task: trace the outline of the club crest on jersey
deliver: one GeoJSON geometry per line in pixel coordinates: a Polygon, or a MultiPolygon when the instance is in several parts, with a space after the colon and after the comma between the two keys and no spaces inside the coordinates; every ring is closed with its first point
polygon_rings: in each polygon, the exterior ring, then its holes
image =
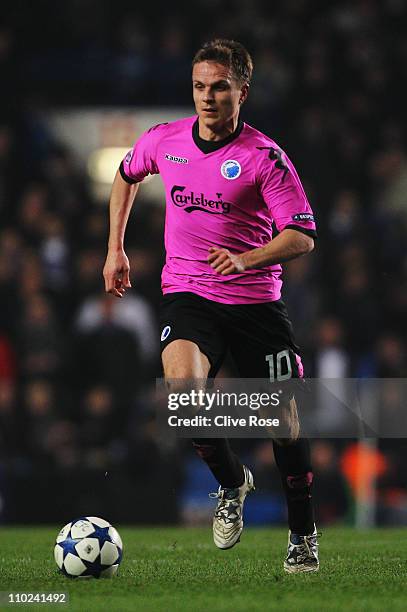
{"type": "Polygon", "coordinates": [[[168,324],[167,327],[166,325],[162,331],[161,336],[161,341],[165,341],[168,337],[171,331],[171,328],[168,324]]]}
{"type": "Polygon", "coordinates": [[[236,179],[240,176],[241,172],[241,167],[238,161],[232,160],[228,160],[223,162],[221,168],[221,173],[224,178],[228,180],[232,180],[236,179]]]}

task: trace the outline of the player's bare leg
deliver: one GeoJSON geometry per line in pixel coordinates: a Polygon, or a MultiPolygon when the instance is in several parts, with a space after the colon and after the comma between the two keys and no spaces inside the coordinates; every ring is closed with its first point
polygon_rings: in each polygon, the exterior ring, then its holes
{"type": "Polygon", "coordinates": [[[300,425],[296,401],[293,396],[286,404],[282,406],[281,411],[281,422],[285,430],[287,430],[287,438],[278,439],[277,441],[282,445],[291,444],[297,440],[298,440],[300,433],[300,425]]]}
{"type": "MultiPolygon", "coordinates": [[[[227,549],[232,547],[239,541],[243,526],[243,506],[246,495],[254,488],[253,477],[247,467],[242,465],[231,449],[226,439],[195,439],[193,443],[198,455],[205,461],[220,484],[218,492],[210,495],[218,498],[218,502],[213,519],[213,534],[215,545],[221,549],[227,549]]],[[[186,340],[178,339],[167,345],[162,354],[164,373],[168,388],[172,392],[183,392],[193,389],[197,391],[205,388],[205,384],[210,370],[210,362],[195,343],[186,340]]]]}
{"type": "Polygon", "coordinates": [[[172,390],[177,385],[182,385],[182,381],[196,382],[197,385],[204,385],[208,376],[210,368],[210,363],[206,355],[201,352],[197,344],[191,341],[182,339],[177,339],[166,346],[162,353],[162,360],[165,378],[172,390]]]}

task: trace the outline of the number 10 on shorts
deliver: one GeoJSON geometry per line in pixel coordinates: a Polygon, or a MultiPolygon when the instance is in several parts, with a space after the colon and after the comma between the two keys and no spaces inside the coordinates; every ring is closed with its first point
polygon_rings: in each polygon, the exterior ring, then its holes
{"type": "Polygon", "coordinates": [[[292,376],[292,368],[289,350],[286,349],[276,354],[272,354],[266,355],[265,359],[269,365],[269,374],[270,382],[289,380],[292,376]]]}

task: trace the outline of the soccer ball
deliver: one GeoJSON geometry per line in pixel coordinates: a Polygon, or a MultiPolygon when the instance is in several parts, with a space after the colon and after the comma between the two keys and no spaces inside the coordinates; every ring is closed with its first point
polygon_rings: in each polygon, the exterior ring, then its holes
{"type": "Polygon", "coordinates": [[[116,574],[122,559],[123,544],[118,532],[109,522],[100,518],[91,516],[77,519],[65,525],[57,535],[54,555],[56,563],[63,574],[72,578],[83,577],[110,578],[116,574]]]}

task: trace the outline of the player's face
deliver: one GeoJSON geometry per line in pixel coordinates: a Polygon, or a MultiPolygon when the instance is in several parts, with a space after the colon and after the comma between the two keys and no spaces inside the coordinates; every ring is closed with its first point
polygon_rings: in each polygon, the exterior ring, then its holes
{"type": "Polygon", "coordinates": [[[221,64],[214,62],[208,62],[204,61],[194,65],[192,73],[193,91],[194,102],[199,119],[209,128],[218,131],[225,125],[238,116],[241,104],[246,99],[248,91],[248,85],[242,85],[235,79],[231,70],[227,67],[221,64]]]}

